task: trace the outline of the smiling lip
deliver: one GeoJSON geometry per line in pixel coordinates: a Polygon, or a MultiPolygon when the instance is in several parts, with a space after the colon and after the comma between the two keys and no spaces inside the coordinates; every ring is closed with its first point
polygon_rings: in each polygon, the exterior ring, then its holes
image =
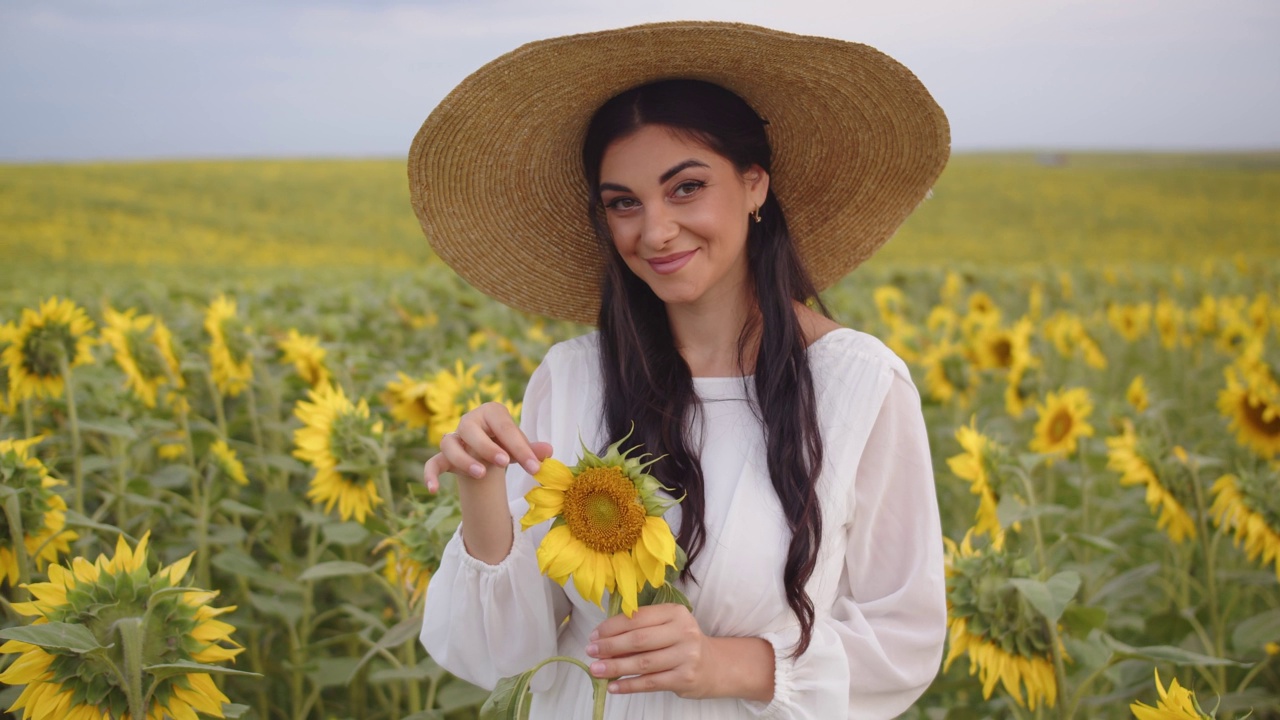
{"type": "Polygon", "coordinates": [[[671,255],[661,259],[652,259],[648,261],[653,270],[660,274],[669,274],[675,272],[684,266],[697,250],[684,253],[671,255]]]}

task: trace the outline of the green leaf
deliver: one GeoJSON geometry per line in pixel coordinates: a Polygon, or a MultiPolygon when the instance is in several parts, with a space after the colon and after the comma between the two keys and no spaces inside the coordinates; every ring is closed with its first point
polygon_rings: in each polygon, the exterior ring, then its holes
{"type": "Polygon", "coordinates": [[[1072,533],[1067,536],[1069,539],[1105,552],[1115,554],[1126,558],[1128,554],[1122,546],[1104,537],[1094,535],[1079,533],[1072,533]]]}
{"type": "Polygon", "coordinates": [[[1259,649],[1269,642],[1280,642],[1280,608],[1266,611],[1242,621],[1235,627],[1232,636],[1232,646],[1238,652],[1244,652],[1259,649]]]}
{"type": "Polygon", "coordinates": [[[80,429],[105,435],[119,437],[129,440],[135,440],[138,436],[137,431],[126,422],[115,418],[105,418],[95,421],[79,420],[78,424],[80,429]]]}
{"type": "Polygon", "coordinates": [[[365,564],[348,561],[329,561],[310,567],[299,575],[298,579],[302,581],[310,581],[338,577],[354,576],[371,574],[375,571],[365,564]]]}
{"type": "Polygon", "coordinates": [[[1148,589],[1144,581],[1148,578],[1158,573],[1164,566],[1159,562],[1153,562],[1130,569],[1111,579],[1098,590],[1091,598],[1091,602],[1097,603],[1105,597],[1116,595],[1116,600],[1120,601],[1135,593],[1146,593],[1148,589]]]}
{"type": "Polygon", "coordinates": [[[1105,609],[1094,607],[1088,607],[1080,605],[1070,605],[1065,610],[1062,617],[1063,624],[1071,634],[1083,637],[1088,635],[1092,630],[1100,628],[1105,625],[1108,615],[1105,609]]]}
{"type": "Polygon", "coordinates": [[[221,510],[231,515],[237,515],[250,518],[257,517],[262,515],[262,511],[253,507],[230,498],[224,498],[219,502],[217,507],[221,510]]]}
{"type": "Polygon", "coordinates": [[[81,471],[86,474],[115,467],[117,461],[110,457],[97,454],[93,454],[83,457],[81,464],[81,471]]]}
{"type": "Polygon", "coordinates": [[[382,651],[397,647],[420,634],[423,620],[420,614],[415,614],[401,621],[387,631],[356,663],[351,670],[351,676],[347,679],[348,684],[365,664],[382,651]]]}
{"type": "Polygon", "coordinates": [[[79,527],[97,530],[108,533],[112,537],[123,535],[131,544],[136,545],[138,539],[115,526],[95,521],[88,518],[72,510],[69,509],[64,512],[65,522],[67,526],[79,527]]]}
{"type": "Polygon", "coordinates": [[[439,666],[428,658],[414,666],[395,668],[386,668],[370,673],[368,679],[370,683],[379,684],[402,681],[421,681],[429,679],[435,674],[439,666]]]}
{"type": "Polygon", "coordinates": [[[1075,571],[1064,571],[1055,575],[1045,582],[1021,578],[1012,579],[1008,581],[1051,623],[1058,623],[1067,605],[1075,595],[1080,585],[1080,576],[1075,571]]]}
{"type": "Polygon", "coordinates": [[[347,547],[357,545],[366,541],[370,534],[360,523],[352,522],[344,522],[335,524],[327,524],[322,527],[322,532],[326,543],[347,547]]]}
{"type": "Polygon", "coordinates": [[[500,680],[481,708],[479,715],[480,720],[526,720],[530,717],[531,695],[527,688],[534,672],[527,672],[500,680]]]}
{"type": "Polygon", "coordinates": [[[291,602],[250,592],[249,596],[251,604],[261,612],[284,619],[291,625],[295,625],[300,621],[302,613],[301,603],[291,602]]]}
{"type": "Polygon", "coordinates": [[[178,675],[194,673],[203,673],[242,676],[259,678],[264,677],[260,674],[221,666],[185,661],[152,665],[143,667],[143,671],[152,675],[158,680],[178,675]]]}
{"type": "Polygon", "coordinates": [[[1176,665],[1248,667],[1252,664],[1241,663],[1227,659],[1209,656],[1166,645],[1138,647],[1132,647],[1104,633],[1101,638],[1119,657],[1126,659],[1139,659],[1157,663],[1164,662],[1176,665]]]}
{"type": "Polygon", "coordinates": [[[1016,496],[1009,494],[1001,498],[997,508],[997,514],[1001,527],[1007,528],[1018,522],[1028,521],[1034,518],[1042,516],[1062,515],[1067,513],[1068,509],[1062,505],[1050,504],[1024,505],[1016,496]]]}
{"type": "Polygon", "coordinates": [[[266,464],[270,467],[281,470],[289,474],[298,475],[305,475],[307,472],[307,466],[291,456],[282,454],[266,454],[263,458],[266,464]]]}
{"type": "Polygon", "coordinates": [[[352,668],[359,662],[356,658],[347,657],[339,658],[318,658],[310,660],[307,664],[307,677],[319,687],[332,687],[345,686],[349,684],[348,678],[353,676],[352,668]]]}
{"type": "Polygon", "coordinates": [[[164,489],[183,489],[189,485],[194,472],[187,464],[170,464],[162,467],[149,475],[149,481],[152,486],[164,489]]]}
{"type": "Polygon", "coordinates": [[[0,631],[0,639],[16,640],[40,647],[44,649],[82,654],[111,647],[100,645],[91,631],[83,625],[59,622],[50,622],[39,625],[6,628],[0,631]]]}

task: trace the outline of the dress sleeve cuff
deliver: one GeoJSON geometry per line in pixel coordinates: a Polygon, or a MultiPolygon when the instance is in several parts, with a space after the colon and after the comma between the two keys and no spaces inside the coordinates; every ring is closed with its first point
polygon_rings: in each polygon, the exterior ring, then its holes
{"type": "Polygon", "coordinates": [[[512,520],[513,532],[512,546],[506,557],[496,564],[490,564],[471,555],[467,549],[463,539],[461,523],[457,528],[454,535],[446,545],[445,553],[455,553],[461,566],[465,572],[477,574],[486,577],[492,577],[509,573],[512,567],[521,563],[534,552],[530,540],[523,531],[517,520],[513,516],[512,520]]]}
{"type": "Polygon", "coordinates": [[[791,645],[783,642],[777,635],[768,635],[763,638],[770,643],[774,652],[774,690],[772,699],[769,703],[747,700],[741,701],[753,717],[766,718],[787,718],[792,716],[793,672],[795,665],[795,659],[791,657],[789,652],[791,645]]]}

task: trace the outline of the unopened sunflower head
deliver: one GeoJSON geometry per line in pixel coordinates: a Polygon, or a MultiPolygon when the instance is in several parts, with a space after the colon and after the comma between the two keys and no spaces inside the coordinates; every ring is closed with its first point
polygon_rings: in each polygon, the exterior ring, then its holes
{"type": "Polygon", "coordinates": [[[1058,693],[1052,657],[1052,636],[1048,621],[1009,580],[1030,577],[1030,564],[1023,556],[1000,552],[993,548],[975,549],[972,530],[959,545],[945,537],[949,642],[949,651],[944,664],[944,672],[959,656],[968,655],[970,675],[978,675],[983,685],[983,696],[988,699],[998,683],[1021,706],[1034,710],[1041,702],[1052,708],[1058,693]]]}
{"type": "Polygon", "coordinates": [[[34,569],[39,571],[48,563],[57,561],[59,555],[70,552],[70,542],[78,538],[78,533],[67,529],[65,520],[66,502],[53,488],[66,483],[52,478],[42,462],[30,454],[30,448],[42,440],[43,436],[22,440],[0,440],[0,487],[7,508],[0,509],[0,586],[17,584],[20,579],[19,552],[34,560],[34,569]],[[21,522],[21,547],[18,543],[16,522],[21,522]],[[9,512],[16,507],[17,517],[10,519],[9,512]],[[17,503],[8,501],[11,496],[17,503]]]}
{"type": "Polygon", "coordinates": [[[309,386],[314,387],[329,382],[330,374],[324,362],[327,351],[319,345],[319,338],[311,335],[302,335],[295,329],[291,328],[284,339],[278,341],[278,347],[281,352],[281,363],[292,364],[299,375],[309,386]]]}
{"type": "Polygon", "coordinates": [[[126,386],[148,407],[155,408],[160,387],[167,384],[179,390],[185,385],[174,348],[171,334],[160,318],[150,315],[136,316],[136,309],[129,309],[122,313],[108,307],[104,312],[106,324],[102,332],[103,339],[113,348],[115,361],[126,375],[126,386]]]}
{"type": "Polygon", "coordinates": [[[370,511],[385,500],[378,495],[377,480],[386,462],[381,446],[382,421],[371,415],[365,399],[353,404],[343,390],[327,384],[308,391],[308,400],[302,400],[296,406],[295,415],[305,424],[294,432],[295,449],[294,456],[312,465],[317,471],[306,494],[309,500],[325,503],[325,512],[330,512],[337,503],[343,521],[353,518],[362,523],[370,511]]]}
{"type": "Polygon", "coordinates": [[[236,609],[232,606],[216,608],[209,603],[219,594],[196,589],[179,591],[192,559],[191,555],[153,573],[147,565],[148,533],[132,549],[121,536],[112,559],[101,554],[93,564],[79,556],[66,566],[50,565],[47,582],[26,585],[35,600],[12,605],[18,613],[35,619],[21,640],[12,639],[0,646],[0,653],[21,654],[0,677],[0,682],[26,686],[9,711],[23,710],[22,718],[69,717],[129,717],[129,707],[123,671],[128,644],[121,639],[126,626],[140,632],[138,667],[142,668],[144,686],[150,689],[147,717],[194,717],[195,711],[222,718],[222,704],[229,701],[200,667],[231,660],[243,650],[230,636],[235,627],[216,618],[236,609]],[[38,629],[49,622],[78,626],[88,631],[87,648],[68,649],[59,636],[38,629]],[[190,664],[190,669],[174,672],[174,665],[190,664]]]}
{"type": "Polygon", "coordinates": [[[61,397],[65,384],[62,370],[64,358],[67,367],[72,368],[94,362],[91,350],[94,340],[89,334],[95,327],[83,309],[70,300],[53,297],[39,304],[38,310],[24,309],[20,323],[6,333],[10,342],[1,356],[8,369],[9,392],[13,402],[40,397],[61,397]]]}
{"type": "Polygon", "coordinates": [[[1188,689],[1180,686],[1176,678],[1172,679],[1167,689],[1162,685],[1157,668],[1154,672],[1156,687],[1159,697],[1157,706],[1153,707],[1140,702],[1131,703],[1130,709],[1138,720],[1214,720],[1214,715],[1205,713],[1192,692],[1188,689]]]}
{"type": "Polygon", "coordinates": [[[213,300],[205,314],[204,327],[210,338],[209,352],[212,378],[219,392],[230,397],[236,397],[247,388],[253,377],[250,331],[238,317],[236,302],[224,295],[220,295],[213,300]]]}
{"type": "Polygon", "coordinates": [[[620,600],[620,610],[629,616],[638,608],[638,596],[646,584],[659,589],[667,582],[668,568],[677,569],[677,548],[670,527],[661,515],[678,501],[659,493],[667,488],[644,470],[660,458],[643,461],[649,454],[629,457],[638,446],[621,453],[620,447],[631,433],[609,446],[604,456],[597,456],[583,445],[583,456],[573,468],[549,457],[534,477],[538,484],[524,496],[530,508],[520,521],[524,530],[551,519],[555,520],[536,553],[542,572],[563,585],[571,576],[580,595],[601,606],[606,589],[620,600]]]}
{"type": "Polygon", "coordinates": [[[397,533],[382,540],[374,549],[374,553],[385,552],[384,575],[388,581],[403,588],[408,595],[412,606],[417,606],[425,595],[433,570],[438,567],[445,545],[456,529],[458,522],[456,506],[450,502],[439,500],[430,504],[412,501],[408,512],[396,518],[401,527],[397,533]]]}

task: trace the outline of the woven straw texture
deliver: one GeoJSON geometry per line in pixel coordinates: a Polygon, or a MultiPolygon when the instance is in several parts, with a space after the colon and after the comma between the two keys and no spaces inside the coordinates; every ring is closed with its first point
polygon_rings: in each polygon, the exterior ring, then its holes
{"type": "Polygon", "coordinates": [[[869,46],[733,23],[671,22],[555,38],[527,44],[486,64],[459,84],[427,118],[412,143],[408,161],[411,202],[434,252],[479,291],[519,310],[589,324],[596,323],[603,263],[586,211],[587,188],[579,154],[591,115],[605,101],[624,90],[659,79],[690,78],[716,83],[740,95],[765,119],[774,154],[771,182],[801,254],[818,288],[825,289],[873,254],[920,203],[947,163],[950,140],[946,116],[916,77],[898,62],[869,46]]]}

